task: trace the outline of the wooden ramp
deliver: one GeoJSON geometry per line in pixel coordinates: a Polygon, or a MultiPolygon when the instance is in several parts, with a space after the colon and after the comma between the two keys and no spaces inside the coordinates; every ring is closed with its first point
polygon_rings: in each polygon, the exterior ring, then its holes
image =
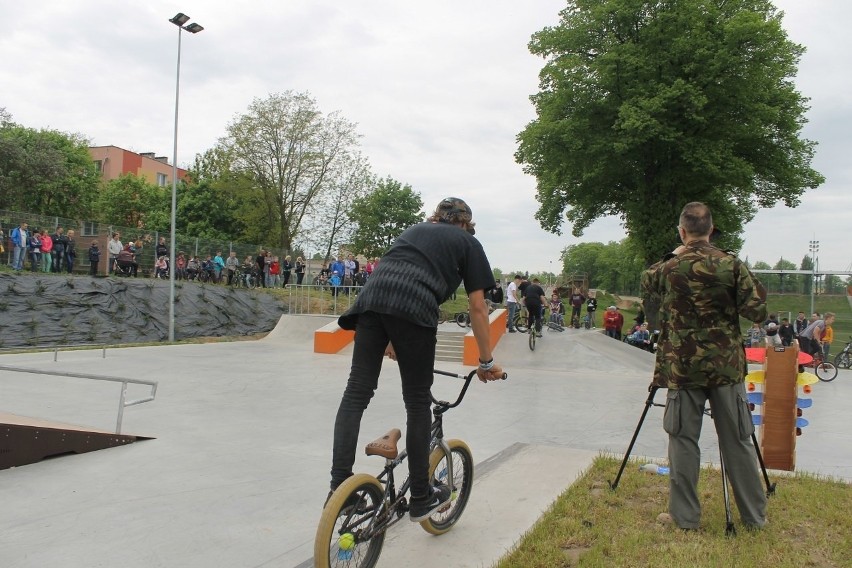
{"type": "Polygon", "coordinates": [[[77,454],[129,444],[138,440],[151,439],[146,437],[114,433],[102,430],[0,412],[0,470],[35,463],[47,458],[70,454],[77,454]]]}

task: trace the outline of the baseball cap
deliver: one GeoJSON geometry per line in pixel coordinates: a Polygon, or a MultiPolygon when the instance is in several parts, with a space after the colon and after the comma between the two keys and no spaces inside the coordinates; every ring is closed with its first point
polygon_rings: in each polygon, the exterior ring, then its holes
{"type": "Polygon", "coordinates": [[[467,230],[471,235],[475,234],[474,223],[471,221],[472,217],[472,211],[465,201],[459,198],[453,197],[447,197],[440,202],[436,210],[436,214],[440,217],[449,222],[460,220],[467,221],[469,225],[467,230]],[[458,215],[459,219],[452,219],[458,215]]]}

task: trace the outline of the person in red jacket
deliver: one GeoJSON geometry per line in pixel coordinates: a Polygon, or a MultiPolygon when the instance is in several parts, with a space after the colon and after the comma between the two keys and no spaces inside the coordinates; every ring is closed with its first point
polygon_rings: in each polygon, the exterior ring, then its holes
{"type": "Polygon", "coordinates": [[[615,306],[609,306],[604,314],[603,320],[605,333],[608,337],[617,338],[617,333],[621,331],[621,326],[619,323],[619,317],[621,317],[623,322],[623,316],[617,311],[615,306]]]}

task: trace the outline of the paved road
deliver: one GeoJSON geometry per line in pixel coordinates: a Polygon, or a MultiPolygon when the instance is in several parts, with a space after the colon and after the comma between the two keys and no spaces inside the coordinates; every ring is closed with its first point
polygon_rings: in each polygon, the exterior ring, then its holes
{"type": "MultiPolygon", "coordinates": [[[[310,566],[314,531],[327,490],[333,417],[346,380],[351,346],[340,355],[313,354],[311,332],[329,321],[327,317],[287,316],[267,338],[261,341],[113,349],[102,360],[100,351],[64,352],[55,364],[52,354],[3,355],[2,364],[160,380],[156,401],[126,409],[123,431],[157,438],[123,447],[56,459],[0,472],[0,564],[3,568],[164,567],[277,567],[310,566]]],[[[647,394],[652,358],[647,354],[587,330],[569,330],[562,334],[546,332],[535,353],[529,352],[524,334],[504,336],[494,353],[511,375],[507,382],[473,385],[462,406],[446,416],[447,435],[467,440],[474,453],[478,474],[470,509],[452,532],[437,539],[410,523],[394,527],[383,555],[383,566],[421,566],[426,554],[448,567],[489,566],[516,542],[553,500],[601,451],[622,454],[633,432],[647,394]],[[502,529],[487,541],[496,524],[502,529]]],[[[114,424],[119,389],[113,384],[0,372],[0,411],[108,429],[114,424]]],[[[814,387],[814,406],[804,412],[812,424],[799,439],[798,469],[852,480],[852,436],[846,419],[852,398],[852,371],[843,371],[835,382],[814,387]]],[[[380,386],[364,419],[361,436],[364,443],[405,421],[396,366],[388,360],[383,369],[380,386]]],[[[660,409],[652,409],[633,454],[658,459],[667,454],[660,409]]],[[[710,427],[701,447],[708,462],[719,456],[710,427]]],[[[360,471],[378,471],[381,460],[359,455],[355,468],[360,471]]],[[[439,377],[435,393],[449,398],[458,383],[439,377]]]]}

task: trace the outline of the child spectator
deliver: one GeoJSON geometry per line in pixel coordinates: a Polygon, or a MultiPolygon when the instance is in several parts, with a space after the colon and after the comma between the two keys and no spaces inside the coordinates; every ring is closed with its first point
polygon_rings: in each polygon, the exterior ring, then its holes
{"type": "Polygon", "coordinates": [[[88,256],[90,265],[89,274],[91,276],[96,276],[97,274],[99,261],[101,253],[99,249],[97,241],[93,240],[90,247],[88,251],[88,256]]]}
{"type": "Polygon", "coordinates": [[[225,263],[221,251],[218,251],[213,259],[215,274],[215,280],[217,283],[221,282],[222,277],[222,273],[225,267],[225,263]]]}
{"type": "Polygon", "coordinates": [[[230,251],[228,259],[225,261],[225,265],[227,276],[227,284],[230,285],[232,284],[236,271],[239,266],[239,262],[235,251],[230,251]]]}
{"type": "Polygon", "coordinates": [[[186,268],[186,260],[184,252],[179,252],[175,261],[176,265],[175,279],[187,279],[186,268]]]}
{"type": "Polygon", "coordinates": [[[267,280],[267,287],[277,287],[279,283],[279,277],[281,266],[279,261],[279,257],[274,256],[270,264],[269,264],[267,280]]]}
{"type": "Polygon", "coordinates": [[[555,323],[561,326],[564,325],[564,321],[565,307],[558,294],[555,291],[552,295],[548,306],[550,310],[550,321],[555,323]]]}
{"type": "Polygon", "coordinates": [[[206,277],[205,281],[209,281],[211,282],[215,280],[215,265],[212,259],[212,255],[207,255],[206,259],[201,262],[200,268],[204,273],[206,277]]]}
{"type": "Polygon", "coordinates": [[[168,261],[166,256],[160,256],[155,264],[155,278],[168,278],[168,261]]]}
{"type": "Polygon", "coordinates": [[[337,296],[339,292],[339,288],[341,285],[341,280],[339,272],[335,270],[329,279],[329,283],[332,288],[332,295],[337,296]]]}
{"type": "Polygon", "coordinates": [[[39,229],[34,229],[29,237],[28,247],[31,264],[31,271],[35,272],[40,268],[41,260],[41,241],[39,229]]]}
{"type": "Polygon", "coordinates": [[[765,332],[759,323],[755,322],[752,326],[747,333],[746,342],[748,347],[760,347],[764,341],[765,336],[765,332]]]}
{"type": "Polygon", "coordinates": [[[191,280],[195,280],[201,268],[200,262],[198,260],[197,256],[190,256],[188,263],[187,261],[186,269],[187,279],[191,280]]]}

